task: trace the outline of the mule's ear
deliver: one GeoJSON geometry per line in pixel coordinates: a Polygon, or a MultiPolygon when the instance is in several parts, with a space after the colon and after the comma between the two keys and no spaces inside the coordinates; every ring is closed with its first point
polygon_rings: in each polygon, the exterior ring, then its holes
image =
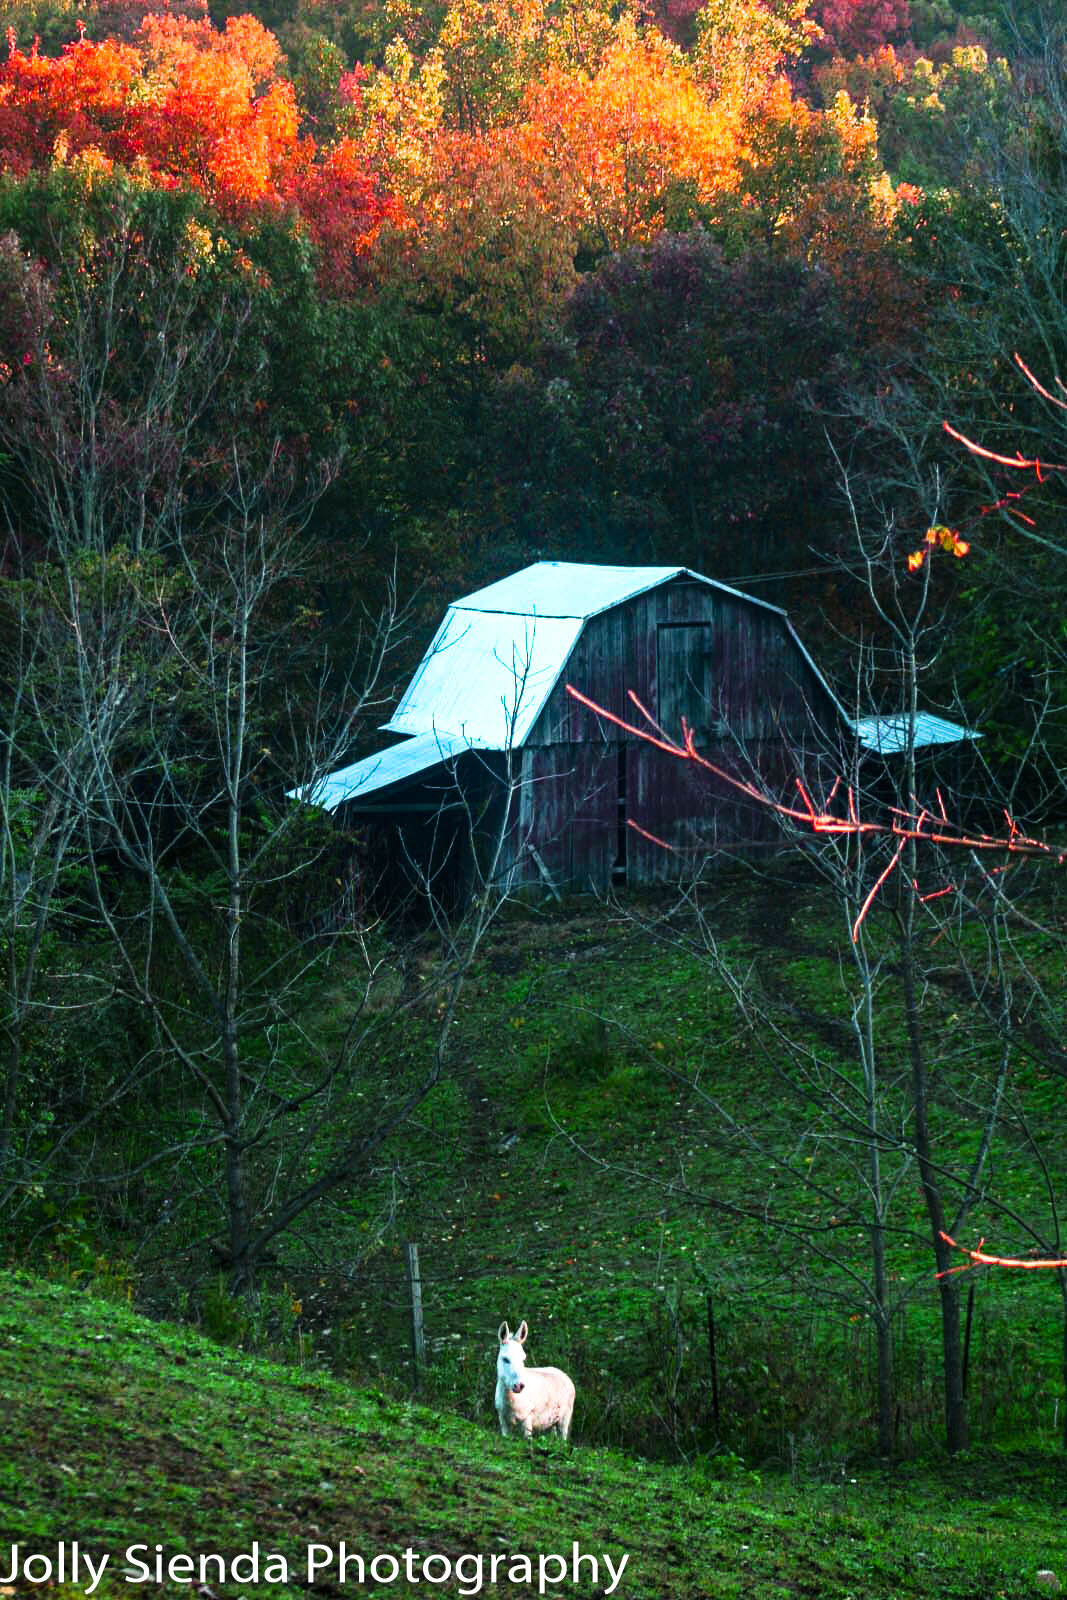
{"type": "Polygon", "coordinates": [[[528,1327],[525,1319],[520,1325],[515,1336],[517,1340],[520,1344],[524,1344],[528,1335],[528,1327]]]}
{"type": "Polygon", "coordinates": [[[498,1331],[499,1337],[501,1344],[508,1342],[510,1338],[510,1332],[508,1324],[504,1321],[502,1322],[498,1331]]]}

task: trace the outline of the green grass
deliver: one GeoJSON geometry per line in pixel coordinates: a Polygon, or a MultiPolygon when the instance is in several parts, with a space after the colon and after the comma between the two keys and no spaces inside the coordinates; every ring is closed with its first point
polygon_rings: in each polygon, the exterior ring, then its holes
{"type": "MultiPolygon", "coordinates": [[[[219,1348],[191,1330],[153,1321],[69,1287],[4,1273],[0,1301],[0,1562],[11,1544],[52,1555],[61,1540],[110,1559],[99,1596],[197,1592],[197,1582],[126,1584],[124,1551],[135,1543],[193,1554],[279,1553],[289,1562],[288,1583],[208,1582],[214,1594],[305,1594],[306,1547],[315,1543],[371,1556],[415,1550],[416,1574],[423,1556],[527,1555],[534,1583],[484,1584],[485,1596],[536,1594],[538,1555],[573,1550],[628,1563],[616,1592],[630,1600],[777,1600],[801,1595],[824,1600],[1022,1600],[1040,1593],[1034,1575],[1044,1567],[1067,1579],[1062,1470],[1056,1458],[1033,1452],[912,1465],[890,1472],[839,1471],[828,1484],[794,1483],[785,1475],[721,1477],[731,1463],[700,1461],[674,1466],[583,1444],[579,1409],[576,1446],[499,1439],[490,1419],[474,1423],[310,1371],[219,1348]]],[[[358,1584],[354,1568],[345,1587],[326,1569],[311,1590],[320,1596],[461,1593],[460,1585],[358,1584]]],[[[476,1353],[485,1393],[494,1380],[492,1343],[483,1338],[476,1353]]],[[[586,1579],[578,1585],[548,1584],[550,1594],[603,1594],[586,1579]]]]}

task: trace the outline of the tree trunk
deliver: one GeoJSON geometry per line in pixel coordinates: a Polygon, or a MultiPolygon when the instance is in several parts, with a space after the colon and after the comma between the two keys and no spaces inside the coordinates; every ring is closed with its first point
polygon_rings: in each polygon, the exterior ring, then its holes
{"type": "Polygon", "coordinates": [[[0,1119],[0,1179],[5,1176],[10,1160],[14,1136],[14,1121],[22,1066],[21,1029],[18,1022],[14,1021],[8,1032],[8,1046],[2,1119],[0,1119]]]}
{"type": "MultiPolygon", "coordinates": [[[[877,1369],[877,1422],[879,1454],[890,1457],[894,1447],[894,1420],[891,1319],[886,1251],[886,1202],[883,1189],[879,1103],[878,1057],[875,1030],[875,978],[864,933],[851,940],[851,955],[862,988],[853,1015],[858,1051],[863,1072],[868,1174],[872,1218],[867,1230],[870,1241],[877,1369]]],[[[863,899],[862,879],[859,875],[846,892],[845,907],[850,928],[855,925],[863,899]]],[[[859,869],[859,859],[853,865],[859,869]]]]}
{"type": "Polygon", "coordinates": [[[224,697],[219,724],[225,740],[228,817],[227,838],[227,874],[229,882],[225,988],[223,996],[223,1053],[227,1115],[226,1144],[226,1186],[233,1288],[236,1293],[250,1290],[253,1265],[249,1255],[250,1234],[243,1136],[244,1115],[238,1018],[242,992],[241,937],[244,903],[243,866],[241,843],[242,808],[249,667],[248,655],[247,554],[245,550],[238,617],[234,709],[230,714],[230,696],[224,697]]]}
{"type": "Polygon", "coordinates": [[[869,1228],[876,1337],[878,1416],[878,1449],[883,1456],[891,1455],[894,1448],[892,1350],[888,1273],[886,1262],[886,1235],[876,1099],[872,1074],[868,1081],[867,1111],[869,1146],[869,1177],[874,1218],[869,1228]]]}
{"type": "Polygon", "coordinates": [[[895,1445],[894,1426],[892,1352],[891,1325],[887,1310],[884,1306],[879,1308],[875,1318],[877,1375],[878,1419],[878,1451],[884,1458],[893,1455],[895,1445]]]}
{"type": "Polygon", "coordinates": [[[912,1114],[915,1148],[923,1196],[930,1226],[938,1277],[943,1347],[946,1435],[949,1452],[954,1454],[968,1446],[967,1406],[964,1390],[959,1291],[954,1277],[946,1276],[952,1266],[951,1251],[941,1236],[947,1225],[939,1182],[933,1160],[928,1118],[929,1088],[918,1013],[910,919],[907,915],[902,921],[904,999],[911,1063],[912,1114]]]}
{"type": "Polygon", "coordinates": [[[1067,1452],[1067,1272],[1061,1269],[1057,1273],[1063,1309],[1062,1362],[1062,1374],[1065,1397],[1062,1410],[1061,1427],[1061,1446],[1067,1452]]]}

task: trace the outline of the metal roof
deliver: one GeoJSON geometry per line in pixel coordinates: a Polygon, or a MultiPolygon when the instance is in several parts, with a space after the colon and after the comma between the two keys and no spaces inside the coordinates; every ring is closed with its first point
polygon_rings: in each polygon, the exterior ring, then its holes
{"type": "Polygon", "coordinates": [[[386,728],[392,732],[420,734],[430,730],[471,743],[502,749],[521,745],[557,680],[584,624],[581,617],[548,617],[472,609],[457,604],[450,609],[386,728]]]}
{"type": "Polygon", "coordinates": [[[538,562],[453,603],[452,609],[505,613],[530,617],[561,617],[586,619],[675,577],[687,575],[721,589],[728,588],[681,566],[639,567],[544,561],[538,562]]]}
{"type": "MultiPolygon", "coordinates": [[[[468,749],[505,749],[521,745],[560,677],[585,622],[596,614],[683,575],[781,617],[790,637],[863,747],[889,755],[907,749],[909,718],[904,714],[853,719],[847,714],[781,608],[681,566],[634,567],[542,561],[453,602],[385,730],[410,736],[404,742],[356,763],[293,795],[332,811],[346,801],[361,798],[452,759],[468,749]]],[[[981,737],[958,724],[921,712],[916,719],[914,745],[919,748],[981,737]]]]}
{"type": "MultiPolygon", "coordinates": [[[[876,716],[850,720],[859,743],[866,748],[884,755],[903,753],[908,747],[911,719],[907,713],[897,713],[892,715],[876,716]]],[[[913,747],[917,749],[978,739],[981,735],[961,725],[929,713],[919,712],[915,714],[913,747]]]]}
{"type": "Polygon", "coordinates": [[[290,791],[290,796],[332,812],[346,802],[359,799],[452,759],[470,746],[466,741],[430,732],[404,741],[391,748],[378,752],[324,778],[307,790],[299,789],[290,791]]]}
{"type": "Polygon", "coordinates": [[[430,729],[488,747],[502,749],[522,744],[561,674],[586,619],[676,577],[685,576],[784,617],[782,610],[680,566],[635,567],[541,561],[452,603],[421,664],[385,729],[397,733],[420,734],[430,729]]]}

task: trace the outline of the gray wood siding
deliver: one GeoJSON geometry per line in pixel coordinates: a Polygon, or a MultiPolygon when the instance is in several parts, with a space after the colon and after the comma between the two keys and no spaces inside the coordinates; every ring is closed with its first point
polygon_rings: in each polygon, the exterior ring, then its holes
{"type": "Polygon", "coordinates": [[[709,623],[662,622],[657,625],[657,719],[661,727],[672,733],[687,727],[700,747],[708,745],[712,729],[718,720],[714,666],[714,630],[709,623]]]}
{"type": "Polygon", "coordinates": [[[745,779],[757,771],[772,791],[784,793],[805,764],[804,748],[818,742],[814,727],[832,727],[836,715],[824,690],[780,614],[692,581],[679,579],[589,620],[529,737],[523,753],[523,789],[515,838],[516,882],[537,883],[541,876],[526,845],[532,842],[558,886],[608,888],[619,853],[620,821],[625,829],[625,881],[633,886],[678,881],[719,849],[761,846],[778,839],[774,813],[707,772],[631,736],[574,702],[566,693],[567,682],[636,726],[644,725],[627,692],[632,689],[654,717],[663,714],[665,731],[680,740],[683,713],[698,726],[698,745],[716,765],[745,779]],[[698,717],[693,701],[699,676],[706,702],[698,717]],[[669,849],[624,825],[631,819],[669,849]],[[620,788],[618,750],[626,752],[620,788]]]}
{"type": "MultiPolygon", "coordinates": [[[[589,619],[552,693],[525,741],[530,747],[632,737],[597,719],[565,694],[568,682],[610,711],[640,725],[641,719],[627,694],[632,689],[654,717],[662,696],[659,680],[658,628],[669,623],[701,623],[710,627],[709,720],[725,722],[733,739],[746,741],[787,736],[806,743],[812,713],[823,724],[831,713],[827,697],[779,614],[703,585],[680,579],[589,619]]],[[[679,727],[666,731],[680,737],[679,727]]]]}
{"type": "Polygon", "coordinates": [[[600,888],[609,883],[617,849],[618,825],[618,743],[597,742],[524,748],[521,784],[513,805],[514,824],[509,833],[508,864],[513,884],[543,882],[540,869],[528,846],[533,845],[557,887],[600,888]]]}
{"type": "MultiPolygon", "coordinates": [[[[781,835],[774,812],[701,767],[637,742],[629,745],[628,814],[643,832],[628,828],[627,883],[636,886],[674,882],[691,877],[721,849],[739,853],[776,843],[781,835]]],[[[742,780],[750,780],[754,768],[775,798],[786,790],[795,770],[793,754],[778,740],[751,747],[743,761],[730,746],[712,746],[702,753],[719,769],[742,780]]]]}

